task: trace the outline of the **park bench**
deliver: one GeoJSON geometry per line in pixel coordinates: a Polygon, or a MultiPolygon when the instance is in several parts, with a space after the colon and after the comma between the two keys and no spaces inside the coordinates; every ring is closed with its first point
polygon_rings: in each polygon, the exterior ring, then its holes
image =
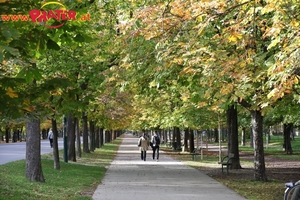
{"type": "Polygon", "coordinates": [[[200,156],[202,148],[202,147],[197,148],[199,149],[195,148],[191,154],[192,156],[192,160],[195,161],[199,154],[200,156]]]}
{"type": "Polygon", "coordinates": [[[230,153],[229,154],[229,155],[222,158],[220,163],[219,161],[218,164],[221,164],[222,168],[222,172],[223,174],[223,169],[225,165],[227,169],[227,174],[229,174],[229,166],[233,165],[232,164],[231,160],[234,159],[234,154],[230,153]]]}

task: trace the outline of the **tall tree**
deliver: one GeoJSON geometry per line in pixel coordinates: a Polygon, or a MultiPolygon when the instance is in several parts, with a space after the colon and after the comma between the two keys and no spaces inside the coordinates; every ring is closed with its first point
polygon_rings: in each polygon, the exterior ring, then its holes
{"type": "Polygon", "coordinates": [[[53,139],[53,147],[54,163],[54,169],[55,169],[59,170],[60,168],[59,152],[58,149],[58,135],[57,124],[56,119],[53,118],[51,119],[52,123],[53,139]]]}
{"type": "Polygon", "coordinates": [[[40,140],[40,120],[34,117],[30,117],[27,122],[26,125],[27,138],[26,139],[26,178],[27,178],[32,181],[45,182],[45,179],[42,170],[41,162],[40,145],[41,145],[40,140]]]}
{"type": "Polygon", "coordinates": [[[241,168],[239,156],[239,148],[238,150],[239,145],[238,140],[239,142],[238,133],[238,115],[236,105],[230,105],[227,110],[227,120],[228,138],[228,155],[230,154],[234,154],[234,159],[232,159],[232,163],[231,167],[234,169],[239,169],[241,168]]]}

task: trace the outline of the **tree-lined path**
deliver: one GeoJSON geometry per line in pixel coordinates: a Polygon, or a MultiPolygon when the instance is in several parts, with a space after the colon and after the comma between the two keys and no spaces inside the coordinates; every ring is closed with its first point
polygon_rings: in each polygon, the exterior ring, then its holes
{"type": "Polygon", "coordinates": [[[153,161],[151,155],[151,150],[147,150],[147,158],[146,162],[141,160],[137,145],[137,138],[132,136],[131,134],[125,134],[125,136],[114,160],[106,173],[106,175],[98,187],[93,196],[93,200],[98,200],[102,199],[109,200],[121,199],[126,200],[138,199],[140,198],[145,200],[150,199],[170,199],[174,200],[191,199],[200,199],[213,200],[217,199],[230,200],[240,200],[245,199],[228,188],[201,172],[186,165],[179,161],[174,160],[161,151],[159,162],[153,161]]]}

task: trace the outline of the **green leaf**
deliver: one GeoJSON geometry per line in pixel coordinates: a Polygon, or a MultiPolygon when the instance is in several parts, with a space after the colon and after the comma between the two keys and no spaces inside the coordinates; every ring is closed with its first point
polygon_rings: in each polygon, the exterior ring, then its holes
{"type": "Polygon", "coordinates": [[[74,37],[74,39],[75,41],[80,42],[84,42],[85,40],[85,39],[82,35],[78,34],[74,37]]]}
{"type": "Polygon", "coordinates": [[[39,80],[41,80],[43,78],[41,74],[39,69],[36,68],[31,70],[33,72],[31,72],[34,78],[34,79],[39,80]]]}
{"type": "Polygon", "coordinates": [[[15,39],[19,37],[19,34],[17,30],[13,29],[6,29],[2,31],[2,32],[6,39],[11,39],[11,38],[15,39]]]}
{"type": "Polygon", "coordinates": [[[0,64],[3,60],[3,54],[1,50],[0,53],[0,64]]]}
{"type": "Polygon", "coordinates": [[[49,39],[47,42],[47,48],[50,49],[56,50],[60,50],[60,46],[55,42],[53,40],[49,39]]]}
{"type": "Polygon", "coordinates": [[[11,55],[18,56],[19,55],[19,51],[17,49],[10,47],[2,45],[0,45],[0,50],[2,48],[9,52],[11,55]]]}

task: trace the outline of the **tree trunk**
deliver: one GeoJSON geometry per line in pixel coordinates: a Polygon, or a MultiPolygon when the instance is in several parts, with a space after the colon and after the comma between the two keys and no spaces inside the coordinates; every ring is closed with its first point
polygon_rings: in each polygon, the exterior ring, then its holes
{"type": "Polygon", "coordinates": [[[172,143],[175,143],[176,133],[176,127],[173,127],[172,138],[172,143]]]}
{"type": "Polygon", "coordinates": [[[228,155],[230,154],[234,154],[234,159],[232,159],[231,169],[241,169],[240,161],[239,156],[239,152],[238,133],[238,125],[237,110],[235,106],[233,105],[231,105],[227,110],[227,118],[228,136],[228,155]]]}
{"type": "Polygon", "coordinates": [[[104,143],[108,143],[108,130],[104,130],[104,143]]]}
{"type": "Polygon", "coordinates": [[[189,129],[189,139],[190,147],[189,150],[190,148],[190,153],[193,153],[195,147],[194,146],[194,135],[193,130],[189,128],[188,131],[189,129]]]}
{"type": "Polygon", "coordinates": [[[255,110],[251,110],[251,119],[252,129],[254,141],[254,176],[255,180],[260,181],[265,181],[269,180],[267,178],[265,164],[264,156],[263,137],[263,117],[260,111],[255,110]]]}
{"type": "Polygon", "coordinates": [[[172,144],[172,148],[173,150],[177,150],[179,145],[178,140],[178,135],[181,135],[179,134],[181,133],[178,134],[179,131],[180,133],[179,128],[178,127],[174,127],[173,129],[172,144]]]}
{"type": "Polygon", "coordinates": [[[79,121],[78,118],[74,118],[75,127],[76,139],[76,152],[78,157],[80,158],[82,154],[81,149],[81,137],[79,125],[79,121]]]}
{"type": "Polygon", "coordinates": [[[70,112],[67,119],[67,128],[68,144],[68,160],[72,160],[70,161],[76,162],[75,144],[75,125],[74,121],[73,114],[70,112]]]}
{"type": "Polygon", "coordinates": [[[100,148],[100,127],[97,127],[95,135],[95,148],[100,148]]]}
{"type": "Polygon", "coordinates": [[[167,141],[167,132],[164,128],[162,133],[163,135],[163,139],[165,145],[167,141]]]}
{"type": "Polygon", "coordinates": [[[184,143],[185,149],[186,151],[189,147],[188,146],[188,142],[189,134],[188,129],[185,129],[184,132],[184,143]]]}
{"type": "Polygon", "coordinates": [[[45,181],[42,170],[41,160],[41,156],[40,135],[40,123],[39,119],[35,119],[33,118],[31,119],[26,124],[26,132],[27,136],[26,143],[26,178],[27,178],[31,181],[45,182],[45,181]]]}
{"type": "Polygon", "coordinates": [[[215,141],[213,142],[218,143],[219,141],[219,137],[218,128],[215,128],[214,131],[214,135],[215,141]]]}
{"type": "Polygon", "coordinates": [[[5,131],[5,135],[6,143],[9,143],[10,135],[10,128],[6,127],[5,131]]]}
{"type": "Polygon", "coordinates": [[[53,139],[53,149],[54,165],[54,169],[55,169],[59,170],[60,168],[59,154],[58,147],[58,133],[56,120],[53,118],[50,120],[52,121],[52,125],[53,139]]]}
{"type": "Polygon", "coordinates": [[[251,125],[250,134],[250,147],[254,147],[254,141],[253,132],[253,128],[251,125]]]}
{"type": "Polygon", "coordinates": [[[103,128],[100,128],[100,139],[99,137],[100,146],[101,148],[104,144],[104,140],[103,135],[104,137],[103,132],[104,131],[103,128]]]}
{"type": "Polygon", "coordinates": [[[293,125],[291,124],[284,124],[284,141],[283,148],[284,148],[286,153],[288,154],[292,154],[293,152],[291,144],[291,133],[293,125]]]}
{"type": "Polygon", "coordinates": [[[48,131],[46,129],[42,129],[42,139],[46,139],[47,137],[48,131]]]}
{"type": "Polygon", "coordinates": [[[91,153],[90,152],[88,144],[88,122],[86,114],[83,111],[82,115],[83,125],[83,152],[87,153],[91,153]]]}
{"type": "Polygon", "coordinates": [[[13,134],[12,141],[13,143],[17,142],[17,139],[18,131],[15,127],[13,130],[13,134]]]}
{"type": "Polygon", "coordinates": [[[241,142],[241,146],[245,146],[246,140],[246,128],[244,127],[242,127],[242,131],[241,142]]]}
{"type": "Polygon", "coordinates": [[[112,135],[112,141],[116,139],[116,131],[114,130],[111,131],[112,135]]]}
{"type": "Polygon", "coordinates": [[[176,129],[177,129],[176,132],[176,136],[177,150],[181,149],[181,137],[180,130],[177,126],[176,129]]]}
{"type": "Polygon", "coordinates": [[[93,121],[91,121],[89,122],[90,128],[90,151],[92,151],[92,153],[95,149],[95,126],[93,121]]]}

